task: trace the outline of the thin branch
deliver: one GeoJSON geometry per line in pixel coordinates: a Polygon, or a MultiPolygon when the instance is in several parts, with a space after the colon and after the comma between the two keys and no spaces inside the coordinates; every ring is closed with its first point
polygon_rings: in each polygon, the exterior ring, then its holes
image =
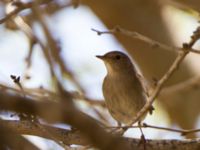
{"type": "MultiPolygon", "coordinates": [[[[140,40],[148,44],[153,48],[151,49],[162,48],[163,50],[175,52],[178,51],[182,51],[183,49],[183,48],[171,46],[169,46],[165,44],[158,41],[152,39],[137,32],[131,31],[129,31],[119,26],[116,26],[116,27],[107,31],[100,31],[96,29],[92,29],[94,28],[90,29],[95,32],[99,35],[106,34],[115,34],[119,33],[127,36],[132,38],[140,40]]],[[[188,50],[194,53],[200,54],[200,50],[192,49],[194,48],[189,48],[188,50]]]]}
{"type": "Polygon", "coordinates": [[[145,123],[144,122],[142,127],[147,128],[151,128],[163,130],[174,132],[180,133],[182,136],[185,135],[187,135],[193,133],[200,132],[200,129],[193,129],[189,130],[177,129],[168,128],[164,127],[160,127],[151,125],[145,123]]]}
{"type": "MultiPolygon", "coordinates": [[[[14,93],[18,95],[22,95],[24,94],[30,97],[36,98],[41,100],[48,99],[54,101],[58,100],[60,97],[59,95],[54,92],[48,90],[43,88],[27,88],[23,87],[23,92],[25,93],[21,93],[21,90],[14,88],[6,86],[7,85],[0,84],[0,89],[2,92],[5,91],[14,93]]],[[[89,104],[90,105],[92,105],[106,107],[105,104],[106,103],[102,100],[96,99],[92,99],[84,95],[79,93],[80,92],[70,92],[70,93],[74,100],[83,101],[89,104]]]]}
{"type": "Polygon", "coordinates": [[[1,24],[9,20],[23,10],[31,7],[31,3],[24,4],[22,3],[23,4],[18,7],[13,11],[8,14],[3,18],[0,19],[0,24],[1,24]]]}
{"type": "MultiPolygon", "coordinates": [[[[15,8],[12,12],[9,13],[4,17],[0,19],[0,24],[4,23],[9,20],[13,17],[15,16],[20,12],[24,10],[32,7],[33,3],[33,2],[24,3],[19,1],[15,1],[17,2],[13,2],[12,5],[16,6],[16,10],[15,8]]],[[[38,4],[42,5],[43,4],[47,4],[53,0],[43,0],[38,4]]]]}
{"type": "Polygon", "coordinates": [[[177,69],[180,64],[188,53],[188,51],[182,51],[182,53],[181,51],[175,60],[172,65],[169,69],[164,75],[158,82],[155,88],[151,94],[150,97],[147,98],[147,102],[143,108],[141,110],[136,116],[133,120],[131,124],[132,124],[138,121],[140,117],[148,111],[148,110],[152,105],[156,97],[157,97],[166,81],[168,81],[168,80],[173,74],[177,69]]]}
{"type": "Polygon", "coordinates": [[[194,32],[191,38],[190,42],[186,43],[183,44],[183,51],[180,51],[177,57],[169,69],[158,82],[155,88],[150,96],[147,100],[148,100],[144,107],[138,112],[136,116],[133,120],[131,124],[132,124],[138,121],[141,116],[147,112],[152,105],[155,100],[155,99],[158,95],[162,89],[163,86],[178,68],[181,63],[187,55],[188,54],[190,49],[200,37],[200,27],[198,27],[194,32]]]}
{"type": "Polygon", "coordinates": [[[120,126],[106,127],[108,129],[118,129],[123,128],[121,129],[134,128],[141,128],[139,127],[144,128],[150,128],[155,129],[168,131],[173,132],[179,133],[183,136],[184,135],[186,135],[197,132],[200,132],[200,129],[192,129],[188,130],[180,129],[175,129],[171,128],[163,127],[152,125],[146,124],[148,123],[144,123],[140,126],[120,126]]]}

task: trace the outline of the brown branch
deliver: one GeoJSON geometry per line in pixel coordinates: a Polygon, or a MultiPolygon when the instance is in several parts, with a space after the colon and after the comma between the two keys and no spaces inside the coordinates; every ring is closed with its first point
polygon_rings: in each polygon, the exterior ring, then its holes
{"type": "Polygon", "coordinates": [[[163,86],[178,68],[181,63],[189,52],[190,49],[200,37],[200,27],[198,27],[191,37],[191,38],[190,42],[186,43],[183,44],[183,51],[180,51],[177,57],[171,66],[168,70],[158,82],[155,88],[150,96],[147,100],[148,100],[144,107],[141,109],[133,120],[131,124],[132,124],[139,120],[140,117],[147,112],[152,105],[155,100],[155,99],[158,95],[162,89],[163,86]]]}
{"type": "MultiPolygon", "coordinates": [[[[146,144],[145,142],[146,148],[146,150],[199,150],[200,146],[200,139],[180,140],[150,140],[146,139],[146,144]]],[[[138,150],[144,150],[144,148],[141,143],[141,140],[139,139],[127,138],[123,139],[126,141],[126,145],[130,147],[130,149],[136,148],[138,150]]]]}
{"type": "MultiPolygon", "coordinates": [[[[12,5],[16,6],[16,9],[11,12],[4,17],[0,19],[0,24],[4,23],[9,20],[13,17],[15,16],[20,12],[28,8],[31,8],[33,4],[33,2],[23,3],[24,2],[15,1],[17,2],[13,2],[12,5]]],[[[43,0],[38,4],[42,5],[43,4],[47,4],[53,0],[43,0]]]]}
{"type": "Polygon", "coordinates": [[[32,150],[39,150],[36,146],[31,143],[23,137],[16,133],[15,130],[14,130],[0,121],[0,149],[8,149],[23,150],[27,150],[25,149],[32,150]]]}
{"type": "MultiPolygon", "coordinates": [[[[14,93],[18,95],[24,95],[24,94],[30,97],[36,98],[41,100],[48,99],[54,101],[58,100],[60,96],[54,92],[48,90],[43,88],[27,88],[23,87],[23,94],[21,90],[15,88],[9,87],[5,85],[0,84],[0,89],[2,92],[5,91],[14,93]]],[[[73,99],[86,102],[87,103],[90,105],[94,105],[99,106],[106,107],[105,104],[106,103],[102,100],[96,99],[92,99],[88,97],[83,94],[81,94],[78,92],[70,92],[71,95],[73,99]]]]}
{"type": "Polygon", "coordinates": [[[122,126],[110,127],[106,127],[109,129],[118,129],[123,128],[121,129],[132,128],[149,128],[168,131],[179,133],[182,135],[184,135],[191,134],[196,132],[200,132],[200,129],[192,129],[188,130],[180,129],[176,129],[164,127],[157,126],[153,125],[148,125],[150,124],[143,123],[142,125],[138,126],[122,126]]]}
{"type": "MultiPolygon", "coordinates": [[[[28,113],[40,116],[47,121],[56,123],[57,122],[70,124],[74,127],[81,130],[81,134],[79,137],[78,132],[68,132],[64,132],[64,129],[61,130],[54,127],[49,127],[42,125],[46,131],[53,131],[49,132],[58,139],[64,140],[66,135],[68,140],[72,139],[71,140],[70,145],[72,141],[77,144],[88,144],[84,143],[86,138],[87,138],[92,142],[98,147],[102,149],[127,149],[127,150],[132,149],[142,150],[143,146],[138,146],[140,142],[140,139],[126,138],[116,138],[114,135],[112,136],[107,133],[101,128],[94,124],[97,124],[91,118],[79,112],[74,112],[73,108],[61,105],[58,103],[46,101],[45,102],[35,101],[31,100],[27,98],[15,96],[10,96],[0,93],[0,109],[19,112],[28,113]],[[83,138],[83,133],[85,138],[83,138]],[[63,132],[65,133],[63,136],[63,132]]],[[[188,150],[197,150],[200,146],[200,140],[147,140],[146,145],[148,150],[167,150],[171,149],[178,150],[182,150],[188,148],[188,150]]],[[[33,131],[27,131],[29,127],[30,123],[29,121],[28,126],[24,121],[21,125],[17,131],[28,134],[34,132],[34,134],[38,133],[38,137],[40,135],[44,136],[48,136],[46,133],[42,132],[38,126],[34,126],[32,123],[30,127],[33,131]],[[35,130],[40,130],[36,132],[35,130]]],[[[11,127],[17,128],[17,122],[15,122],[11,127]]]]}
{"type": "Polygon", "coordinates": [[[31,135],[37,136],[45,138],[54,140],[54,137],[53,139],[51,135],[50,137],[48,132],[53,135],[56,139],[63,142],[64,144],[69,145],[73,144],[80,145],[87,145],[88,143],[84,137],[82,136],[81,135],[79,131],[73,131],[66,129],[59,128],[41,124],[39,123],[34,123],[27,120],[21,120],[23,121],[15,120],[2,120],[0,121],[3,125],[8,126],[17,132],[18,134],[31,135]],[[40,127],[44,128],[45,130],[46,131],[42,131],[40,127]]]}
{"type": "Polygon", "coordinates": [[[148,100],[146,104],[145,105],[141,110],[136,116],[133,120],[131,124],[132,124],[138,121],[138,120],[142,115],[148,111],[148,110],[152,105],[156,97],[157,97],[166,81],[168,81],[168,80],[173,74],[175,72],[182,61],[188,53],[188,51],[182,51],[182,53],[181,51],[175,60],[172,65],[169,69],[164,75],[158,82],[155,88],[148,99],[146,100],[148,100]]]}
{"type": "Polygon", "coordinates": [[[31,7],[31,3],[24,4],[22,3],[23,4],[18,7],[13,11],[6,15],[4,18],[0,19],[0,24],[1,24],[9,20],[23,10],[31,7]]]}
{"type": "MultiPolygon", "coordinates": [[[[103,150],[112,149],[120,150],[125,148],[129,149],[124,143],[121,137],[115,136],[109,134],[96,123],[98,122],[87,115],[79,111],[72,105],[63,105],[63,103],[48,101],[49,100],[41,101],[37,100],[39,101],[32,100],[28,98],[23,97],[4,94],[0,92],[0,109],[3,110],[15,111],[16,112],[30,114],[39,116],[48,122],[55,123],[62,123],[69,124],[74,127],[80,130],[83,135],[95,146],[103,150]]],[[[65,97],[66,100],[70,97],[65,97]]]]}
{"type": "MultiPolygon", "coordinates": [[[[174,51],[182,51],[183,49],[183,48],[171,46],[169,46],[165,44],[158,41],[152,39],[137,32],[131,31],[129,31],[119,26],[116,27],[107,31],[100,31],[96,29],[92,29],[94,28],[90,29],[95,32],[99,35],[106,34],[115,34],[119,33],[127,36],[132,38],[140,40],[148,44],[153,48],[151,49],[162,48],[164,50],[176,52],[174,51]]],[[[192,49],[194,48],[189,48],[188,50],[194,53],[200,54],[200,50],[192,49]]]]}
{"type": "Polygon", "coordinates": [[[177,129],[168,128],[164,127],[160,127],[151,125],[145,123],[144,122],[142,127],[147,128],[151,128],[163,130],[174,132],[180,133],[182,135],[186,135],[197,132],[200,132],[200,129],[193,129],[189,130],[177,129]]]}
{"type": "MultiPolygon", "coordinates": [[[[193,150],[197,149],[200,145],[200,141],[198,139],[196,140],[151,140],[147,139],[146,141],[147,147],[148,150],[168,150],[173,148],[173,150],[182,150],[187,148],[189,150],[193,150]]],[[[48,134],[40,130],[40,127],[36,124],[29,121],[25,121],[7,120],[1,120],[0,123],[1,123],[5,126],[8,126],[19,134],[32,135],[39,136],[45,138],[54,140],[48,134]]],[[[65,129],[58,128],[40,124],[40,125],[53,135],[59,140],[63,142],[68,145],[74,144],[83,145],[87,145],[89,144],[83,136],[84,135],[81,135],[79,131],[72,131],[65,129]]],[[[140,139],[130,138],[125,138],[125,137],[121,140],[124,140],[128,147],[131,149],[143,150],[142,146],[138,146],[140,142],[140,139]]]]}

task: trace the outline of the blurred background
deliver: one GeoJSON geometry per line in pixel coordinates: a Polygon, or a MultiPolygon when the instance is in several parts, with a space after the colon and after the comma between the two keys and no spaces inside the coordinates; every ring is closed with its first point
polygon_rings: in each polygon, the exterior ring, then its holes
{"type": "MultiPolygon", "coordinates": [[[[167,51],[158,46],[152,46],[143,41],[126,36],[122,34],[105,34],[98,36],[91,28],[102,31],[106,31],[113,28],[118,25],[128,30],[137,32],[154,40],[170,46],[182,47],[183,42],[188,42],[193,32],[198,26],[200,3],[199,5],[192,1],[187,3],[184,1],[180,2],[176,0],[168,1],[154,0],[150,1],[146,0],[103,0],[99,1],[87,0],[78,1],[60,0],[53,0],[48,3],[41,4],[41,7],[45,13],[42,14],[52,36],[60,49],[60,56],[71,75],[65,75],[57,68],[56,73],[62,82],[64,87],[71,92],[83,92],[86,97],[97,100],[103,100],[102,89],[101,89],[103,78],[107,74],[103,63],[94,56],[101,55],[113,50],[126,51],[138,66],[149,84],[153,89],[153,83],[161,78],[168,69],[177,55],[177,51],[167,51]],[[78,87],[74,80],[81,85],[78,87]],[[72,81],[71,74],[74,78],[72,81]]],[[[26,25],[31,29],[35,36],[36,36],[44,43],[48,43],[40,23],[31,15],[31,9],[25,9],[4,23],[0,27],[0,84],[19,89],[11,80],[10,75],[20,76],[24,89],[36,89],[43,88],[51,91],[55,90],[48,63],[45,57],[41,47],[37,42],[31,47],[32,42],[27,34],[26,25]],[[32,47],[32,52],[30,61],[31,65],[28,66],[27,58],[32,47]]],[[[154,104],[155,110],[153,114],[149,116],[143,121],[148,124],[166,127],[188,129],[200,128],[199,112],[200,100],[200,90],[198,86],[195,88],[188,87],[186,83],[192,79],[197,78],[195,85],[199,82],[198,76],[200,76],[200,54],[191,53],[187,57],[177,71],[167,83],[154,104]],[[180,89],[178,85],[183,85],[180,89]]],[[[97,115],[96,110],[100,113],[110,126],[116,126],[116,122],[111,117],[105,108],[89,105],[83,101],[76,101],[76,105],[84,112],[100,120],[102,119],[97,115]]],[[[157,139],[178,139],[199,137],[197,135],[191,134],[186,137],[181,136],[177,133],[169,132],[147,128],[143,130],[146,138],[157,139]]],[[[32,136],[26,136],[32,141],[38,144],[36,145],[44,150],[55,149],[63,149],[52,141],[32,136]]],[[[1,18],[17,8],[17,6],[10,4],[14,1],[7,1],[5,0],[0,2],[0,14],[1,18]]],[[[140,133],[138,129],[129,129],[124,136],[133,137],[140,137],[140,133]]],[[[32,1],[23,0],[19,2],[27,3],[32,1]]],[[[194,48],[199,49],[199,44],[197,43],[194,48]]],[[[58,125],[61,128],[66,126],[58,125]]],[[[8,117],[6,119],[14,119],[8,117]]]]}

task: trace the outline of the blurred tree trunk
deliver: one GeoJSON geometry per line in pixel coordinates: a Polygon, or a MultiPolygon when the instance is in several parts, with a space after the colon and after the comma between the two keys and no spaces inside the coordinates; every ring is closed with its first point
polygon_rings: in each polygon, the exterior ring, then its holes
{"type": "MultiPolygon", "coordinates": [[[[82,2],[89,6],[94,12],[104,23],[108,28],[112,28],[117,25],[129,30],[138,32],[153,39],[169,45],[173,45],[173,41],[171,39],[168,31],[163,21],[162,16],[162,4],[157,0],[103,0],[97,1],[91,0],[87,0],[82,2]]],[[[178,53],[166,51],[161,48],[154,48],[143,42],[117,33],[116,37],[119,41],[126,49],[129,53],[136,61],[140,67],[145,77],[150,81],[154,78],[159,79],[168,69],[178,53]]],[[[200,96],[199,94],[191,98],[185,102],[186,106],[179,103],[176,106],[176,101],[183,102],[182,97],[173,98],[169,95],[165,95],[160,101],[165,107],[172,121],[178,123],[181,127],[186,128],[193,128],[199,112],[199,110],[190,110],[192,109],[187,107],[190,106],[191,100],[193,98],[195,102],[200,96]],[[179,108],[180,112],[171,113],[171,109],[175,109],[179,108]],[[193,114],[187,118],[183,114],[191,111],[194,111],[188,114],[193,114]],[[163,103],[163,99],[164,100],[168,101],[163,103]]],[[[185,80],[192,76],[190,69],[185,61],[170,80],[167,85],[175,84],[185,80]]]]}

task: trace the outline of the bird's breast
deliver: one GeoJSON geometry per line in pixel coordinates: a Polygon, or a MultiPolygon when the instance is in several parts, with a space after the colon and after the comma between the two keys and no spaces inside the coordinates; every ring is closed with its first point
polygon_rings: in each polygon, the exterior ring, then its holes
{"type": "Polygon", "coordinates": [[[145,98],[144,93],[141,89],[141,86],[139,82],[134,80],[126,80],[128,79],[122,76],[114,77],[105,76],[107,77],[104,79],[103,88],[103,92],[106,104],[110,113],[116,120],[120,122],[127,123],[131,122],[132,120],[140,109],[144,106],[145,102],[145,98]]]}

